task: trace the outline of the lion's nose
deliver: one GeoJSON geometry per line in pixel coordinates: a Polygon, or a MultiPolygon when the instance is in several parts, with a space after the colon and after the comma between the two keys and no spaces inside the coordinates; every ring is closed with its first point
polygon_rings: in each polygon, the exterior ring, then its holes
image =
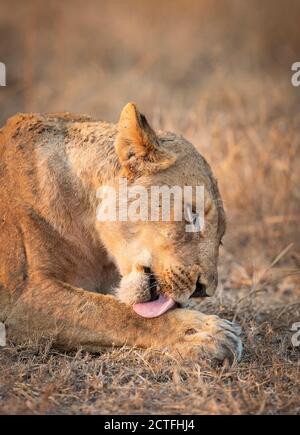
{"type": "Polygon", "coordinates": [[[191,296],[192,297],[196,297],[194,298],[201,297],[206,297],[209,295],[206,292],[206,285],[202,283],[201,282],[199,277],[196,284],[196,288],[194,292],[191,296]]]}

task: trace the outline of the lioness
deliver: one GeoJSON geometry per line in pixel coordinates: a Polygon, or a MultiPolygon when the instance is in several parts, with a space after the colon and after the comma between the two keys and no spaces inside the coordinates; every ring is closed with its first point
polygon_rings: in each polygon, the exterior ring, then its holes
{"type": "Polygon", "coordinates": [[[19,114],[9,120],[0,133],[0,321],[6,325],[8,338],[18,342],[42,336],[52,337],[55,345],[68,349],[81,348],[96,352],[105,346],[131,346],[160,349],[186,356],[205,354],[220,360],[234,356],[239,360],[242,350],[239,327],[226,320],[183,307],[190,297],[213,295],[217,285],[217,262],[219,246],[225,230],[225,216],[216,182],[206,161],[188,141],[171,133],[156,134],[132,102],[123,109],[118,126],[93,120],[88,117],[68,114],[19,114]],[[136,183],[147,187],[154,185],[205,185],[205,226],[202,232],[184,232],[184,222],[121,221],[101,223],[97,218],[97,192],[100,185],[114,185],[120,177],[125,177],[132,186],[136,183]]]}

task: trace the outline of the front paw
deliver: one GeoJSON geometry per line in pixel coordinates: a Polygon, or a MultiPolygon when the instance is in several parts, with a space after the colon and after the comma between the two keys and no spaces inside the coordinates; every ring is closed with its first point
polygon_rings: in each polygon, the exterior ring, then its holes
{"type": "Polygon", "coordinates": [[[204,356],[221,361],[228,359],[231,361],[235,360],[239,361],[241,359],[243,347],[240,337],[241,333],[241,329],[238,325],[214,315],[207,315],[191,310],[180,309],[175,311],[177,319],[180,323],[180,337],[173,346],[183,357],[188,356],[204,356]]]}

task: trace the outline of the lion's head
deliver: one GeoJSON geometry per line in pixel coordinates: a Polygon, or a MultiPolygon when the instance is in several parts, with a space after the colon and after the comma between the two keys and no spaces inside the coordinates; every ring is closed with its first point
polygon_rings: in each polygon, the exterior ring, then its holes
{"type": "Polygon", "coordinates": [[[160,213],[159,220],[152,220],[149,213],[148,219],[133,221],[128,219],[105,222],[104,230],[102,225],[102,237],[108,250],[112,255],[123,277],[117,295],[122,301],[131,305],[141,316],[154,317],[163,313],[177,304],[185,304],[190,297],[212,296],[215,292],[218,280],[217,263],[220,243],[225,231],[225,215],[217,185],[209,166],[193,145],[183,138],[170,133],[156,134],[143,115],[139,113],[134,104],[130,103],[126,105],[121,114],[115,145],[121,169],[118,177],[125,177],[130,189],[136,189],[138,193],[141,186],[150,192],[152,186],[160,187],[165,186],[193,187],[193,195],[189,204],[183,204],[189,210],[183,210],[186,219],[175,221],[175,208],[179,204],[172,203],[169,221],[164,221],[160,213]],[[196,200],[195,196],[196,186],[204,186],[204,228],[200,231],[186,231],[187,224],[193,224],[196,200]]]}

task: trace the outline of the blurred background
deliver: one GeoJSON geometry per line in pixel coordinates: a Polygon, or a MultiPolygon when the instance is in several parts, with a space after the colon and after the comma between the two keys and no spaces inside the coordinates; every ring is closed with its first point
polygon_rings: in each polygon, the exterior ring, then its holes
{"type": "Polygon", "coordinates": [[[291,85],[291,64],[300,60],[300,2],[296,0],[138,0],[67,0],[63,1],[19,0],[0,0],[0,60],[7,66],[7,87],[0,88],[0,121],[2,125],[8,117],[17,112],[71,111],[89,114],[96,118],[116,122],[122,107],[127,101],[135,101],[156,129],[167,129],[181,134],[194,143],[211,164],[218,179],[228,216],[228,231],[225,241],[225,249],[243,263],[247,273],[269,263],[292,243],[279,262],[295,269],[300,268],[300,170],[300,89],[291,85]]]}

